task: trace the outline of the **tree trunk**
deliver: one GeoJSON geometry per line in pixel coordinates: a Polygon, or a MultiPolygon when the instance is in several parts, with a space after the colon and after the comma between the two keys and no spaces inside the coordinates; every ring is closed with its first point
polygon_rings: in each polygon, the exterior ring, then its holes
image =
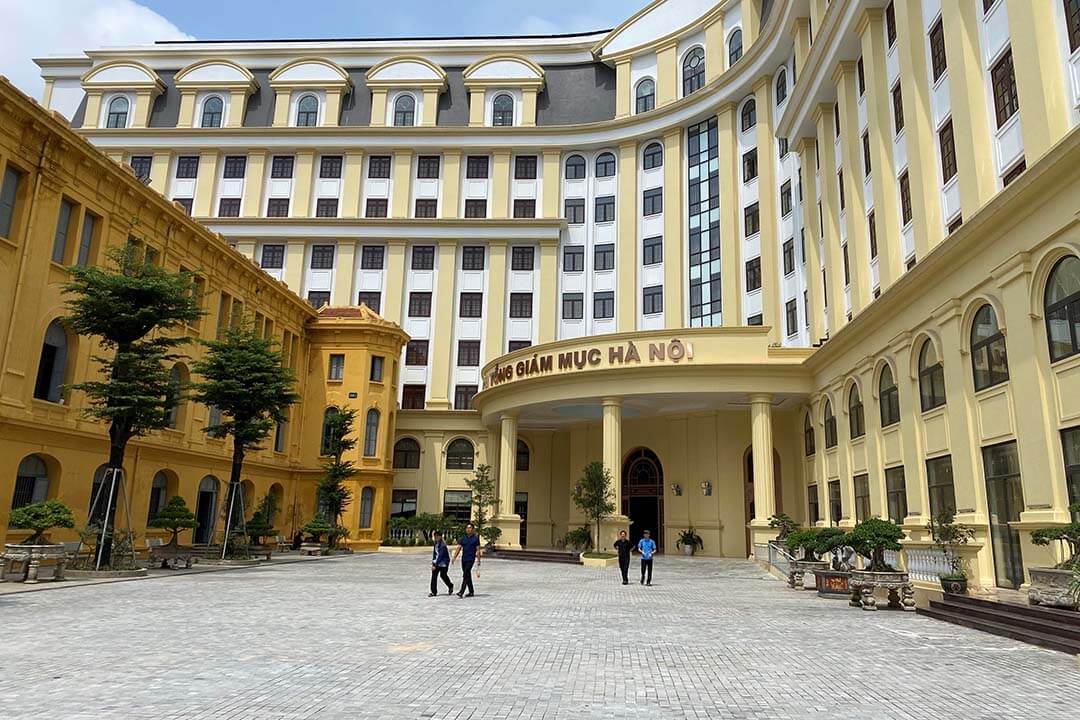
{"type": "Polygon", "coordinates": [[[227,550],[237,524],[244,532],[244,510],[242,503],[241,477],[245,450],[244,443],[234,435],[234,445],[230,476],[229,489],[226,498],[227,505],[226,510],[226,519],[225,534],[223,540],[223,557],[227,550]],[[239,516],[236,515],[239,509],[239,516]],[[234,523],[234,519],[239,521],[234,523]]]}
{"type": "Polygon", "coordinates": [[[101,529],[98,536],[98,556],[95,567],[103,567],[111,564],[112,539],[115,532],[115,520],[121,489],[120,485],[123,480],[123,464],[130,433],[123,424],[115,421],[109,427],[110,442],[109,457],[100,493],[96,498],[91,497],[91,503],[97,502],[96,506],[91,507],[88,524],[97,511],[101,513],[101,529]],[[119,482],[112,481],[119,472],[119,482]]]}

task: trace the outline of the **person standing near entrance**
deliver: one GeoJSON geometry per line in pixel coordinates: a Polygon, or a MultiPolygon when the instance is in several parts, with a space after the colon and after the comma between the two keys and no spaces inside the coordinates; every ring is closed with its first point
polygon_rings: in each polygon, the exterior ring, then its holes
{"type": "Polygon", "coordinates": [[[622,577],[622,585],[628,585],[628,573],[632,548],[632,544],[628,539],[626,531],[620,531],[618,538],[614,543],[614,547],[617,551],[620,570],[622,577]]]}
{"type": "Polygon", "coordinates": [[[640,583],[651,586],[653,562],[653,556],[657,548],[655,541],[651,539],[649,530],[643,530],[643,537],[638,541],[637,550],[642,554],[641,567],[641,578],[640,583]]]}
{"type": "Polygon", "coordinates": [[[448,589],[447,594],[453,594],[454,586],[448,575],[448,570],[450,563],[450,556],[449,551],[440,531],[435,530],[433,534],[433,547],[432,564],[429,597],[434,597],[438,594],[437,589],[437,582],[440,577],[448,589]]]}
{"type": "Polygon", "coordinates": [[[456,561],[459,555],[461,556],[462,578],[462,586],[457,594],[459,598],[474,596],[474,591],[471,572],[474,565],[479,566],[479,559],[482,554],[479,537],[476,533],[474,523],[468,522],[465,529],[465,535],[460,538],[458,545],[454,552],[453,561],[456,561]]]}

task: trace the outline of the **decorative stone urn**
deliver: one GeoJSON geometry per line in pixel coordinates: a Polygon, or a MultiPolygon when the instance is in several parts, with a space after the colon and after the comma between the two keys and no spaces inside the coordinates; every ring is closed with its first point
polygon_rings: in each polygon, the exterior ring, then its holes
{"type": "Polygon", "coordinates": [[[1031,581],[1027,596],[1031,605],[1042,605],[1077,610],[1077,602],[1068,591],[1074,574],[1069,570],[1044,567],[1030,567],[1029,572],[1031,581]]]}
{"type": "Polygon", "coordinates": [[[805,590],[804,575],[807,572],[816,573],[822,571],[828,570],[830,564],[826,561],[804,560],[793,560],[789,562],[788,586],[797,590],[805,590]]]}
{"type": "Polygon", "coordinates": [[[915,611],[915,604],[913,587],[907,572],[896,571],[873,572],[865,570],[852,570],[849,583],[851,591],[850,605],[869,611],[877,611],[877,606],[874,592],[874,588],[883,588],[888,590],[888,607],[908,611],[915,611]]]}
{"type": "Polygon", "coordinates": [[[55,560],[55,568],[53,576],[53,581],[61,581],[65,579],[64,573],[67,560],[66,547],[61,544],[26,545],[22,544],[6,544],[4,553],[0,558],[0,582],[5,582],[7,573],[16,571],[13,566],[21,564],[22,582],[29,584],[38,583],[40,567],[43,560],[55,560]]]}

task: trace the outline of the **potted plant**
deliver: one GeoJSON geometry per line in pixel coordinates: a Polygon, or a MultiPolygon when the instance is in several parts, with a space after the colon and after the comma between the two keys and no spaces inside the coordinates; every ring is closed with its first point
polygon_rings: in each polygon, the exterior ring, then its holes
{"type": "Polygon", "coordinates": [[[778,530],[778,534],[775,542],[784,543],[789,535],[791,533],[799,529],[798,523],[792,518],[784,513],[779,513],[770,517],[768,521],[768,526],[778,530]]]}
{"type": "Polygon", "coordinates": [[[679,536],[676,542],[676,548],[682,547],[685,556],[692,556],[696,549],[703,549],[703,542],[701,538],[692,527],[685,530],[679,531],[679,536]]]}
{"type": "Polygon", "coordinates": [[[301,545],[300,550],[302,554],[309,555],[325,555],[328,547],[323,543],[321,539],[324,534],[328,536],[336,531],[336,526],[330,523],[325,517],[320,514],[315,516],[312,520],[305,524],[301,529],[308,537],[301,545]]]}
{"type": "Polygon", "coordinates": [[[565,547],[574,552],[581,552],[586,551],[592,548],[593,544],[591,533],[588,526],[581,526],[581,527],[570,530],[565,534],[563,539],[565,547]]]}
{"type": "MultiPolygon", "coordinates": [[[[1029,602],[1034,605],[1046,605],[1071,609],[1076,609],[1080,600],[1070,589],[1075,573],[1080,572],[1080,521],[1074,520],[1068,524],[1035,530],[1031,534],[1032,543],[1039,546],[1047,546],[1055,542],[1060,544],[1064,553],[1064,560],[1053,567],[1029,567],[1031,583],[1029,589],[1029,602]]],[[[1069,511],[1076,516],[1080,511],[1080,503],[1075,503],[1069,506],[1069,511]]]]}
{"type": "Polygon", "coordinates": [[[841,528],[833,526],[820,528],[814,537],[810,550],[816,557],[826,564],[824,568],[815,570],[815,587],[821,597],[848,597],[850,593],[849,583],[854,553],[848,542],[847,532],[841,528]]]}
{"type": "Polygon", "coordinates": [[[819,536],[822,530],[818,528],[796,529],[787,532],[784,543],[793,559],[789,560],[788,586],[798,590],[805,590],[804,578],[805,572],[813,572],[815,576],[829,568],[829,563],[818,558],[816,551],[819,536]]]}
{"type": "Polygon", "coordinates": [[[964,561],[957,549],[968,544],[974,537],[975,533],[974,529],[966,525],[954,522],[954,513],[945,512],[933,517],[926,527],[936,547],[943,553],[950,568],[949,572],[940,574],[939,578],[943,591],[950,594],[966,594],[968,579],[964,561]]]}
{"type": "Polygon", "coordinates": [[[7,544],[0,566],[0,581],[2,581],[10,563],[22,563],[23,568],[22,579],[26,582],[35,584],[38,580],[38,571],[42,560],[50,559],[56,561],[56,569],[53,576],[55,580],[63,580],[66,560],[65,548],[62,544],[50,543],[46,537],[46,532],[54,528],[64,528],[71,529],[75,527],[74,517],[71,510],[63,503],[57,500],[49,500],[17,508],[10,513],[9,524],[10,528],[31,530],[32,534],[20,544],[7,544]]]}
{"type": "Polygon", "coordinates": [[[166,504],[148,523],[148,527],[167,530],[172,533],[170,540],[166,545],[150,550],[150,561],[160,560],[163,569],[181,559],[190,567],[193,557],[193,548],[179,546],[178,537],[181,532],[194,529],[199,525],[195,517],[181,496],[173,496],[166,504]]]}
{"type": "Polygon", "coordinates": [[[850,605],[867,610],[877,610],[874,589],[880,587],[889,591],[889,607],[914,611],[914,592],[908,573],[893,568],[885,559],[885,551],[901,551],[900,541],[906,537],[904,531],[892,522],[879,518],[871,518],[856,525],[846,536],[847,544],[867,560],[865,569],[852,569],[850,580],[851,596],[850,605]]]}

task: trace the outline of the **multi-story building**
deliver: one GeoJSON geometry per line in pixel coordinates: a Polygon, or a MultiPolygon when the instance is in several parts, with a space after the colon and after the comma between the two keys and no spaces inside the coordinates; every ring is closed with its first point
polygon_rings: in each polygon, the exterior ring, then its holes
{"type": "Polygon", "coordinates": [[[582,519],[568,493],[587,461],[602,459],[615,478],[618,514],[607,528],[653,529],[669,547],[678,529],[695,526],[711,554],[746,555],[767,536],[766,519],[781,510],[809,523],[848,525],[874,514],[893,519],[910,531],[906,560],[913,569],[926,556],[928,516],[950,510],[977,529],[975,580],[984,587],[1021,585],[1024,566],[1050,561],[1049,551],[1030,545],[1030,530],[1067,520],[1069,500],[1080,500],[1080,232],[1076,227],[1080,74],[1080,4],[1075,0],[788,0],[656,0],[611,31],[548,37],[211,42],[172,42],[39,60],[46,83],[44,101],[109,156],[121,161],[313,305],[366,305],[408,332],[398,395],[392,512],[470,513],[464,480],[480,462],[497,468],[503,543],[550,546],[582,519]]]}

